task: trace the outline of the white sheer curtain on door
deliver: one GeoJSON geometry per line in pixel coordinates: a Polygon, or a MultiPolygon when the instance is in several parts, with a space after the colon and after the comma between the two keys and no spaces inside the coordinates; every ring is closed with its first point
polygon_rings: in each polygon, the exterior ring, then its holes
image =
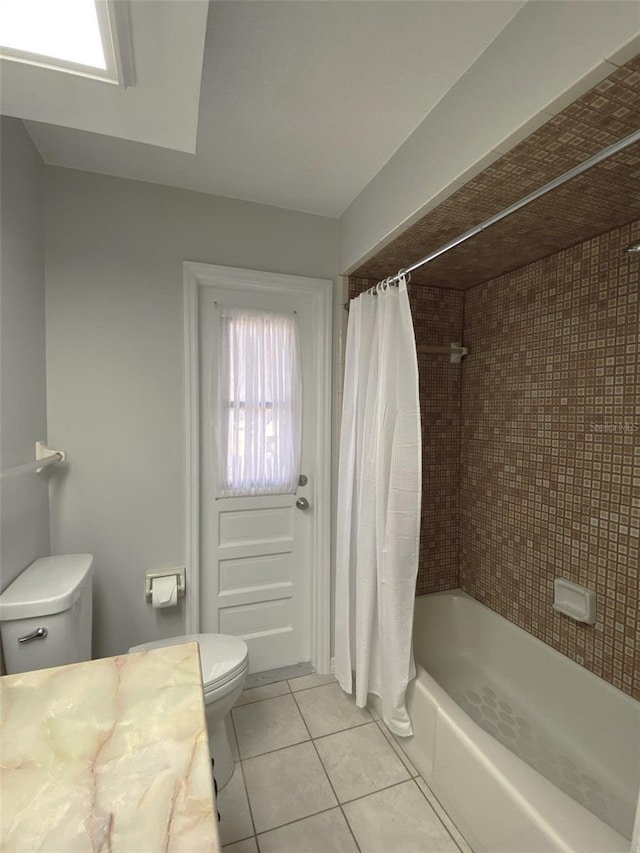
{"type": "Polygon", "coordinates": [[[219,330],[216,423],[217,493],[222,497],[291,493],[295,492],[299,475],[301,440],[301,369],[297,319],[295,314],[226,307],[218,307],[219,330]]]}
{"type": "Polygon", "coordinates": [[[383,719],[392,732],[400,736],[409,736],[413,731],[405,702],[406,687],[415,674],[411,640],[419,542],[421,495],[421,436],[417,358],[406,281],[403,277],[397,287],[379,286],[376,293],[366,292],[350,302],[340,443],[337,529],[335,629],[335,673],[344,691],[352,693],[352,674],[355,670],[356,703],[363,708],[370,692],[382,699],[383,719]]]}

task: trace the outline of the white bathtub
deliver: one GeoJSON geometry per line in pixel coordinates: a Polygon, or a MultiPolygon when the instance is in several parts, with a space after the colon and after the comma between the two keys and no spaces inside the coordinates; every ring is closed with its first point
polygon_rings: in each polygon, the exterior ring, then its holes
{"type": "Polygon", "coordinates": [[[474,849],[494,853],[541,853],[548,851],[570,853],[628,853],[640,781],[640,704],[458,590],[416,598],[414,645],[418,674],[408,691],[408,704],[415,735],[399,741],[474,849]]]}

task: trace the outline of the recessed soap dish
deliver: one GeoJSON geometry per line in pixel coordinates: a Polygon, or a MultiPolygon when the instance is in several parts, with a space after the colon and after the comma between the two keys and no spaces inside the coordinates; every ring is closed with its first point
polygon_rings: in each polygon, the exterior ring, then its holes
{"type": "Polygon", "coordinates": [[[562,578],[556,578],[554,582],[554,596],[553,609],[568,616],[576,621],[591,624],[596,623],[596,592],[562,578]]]}

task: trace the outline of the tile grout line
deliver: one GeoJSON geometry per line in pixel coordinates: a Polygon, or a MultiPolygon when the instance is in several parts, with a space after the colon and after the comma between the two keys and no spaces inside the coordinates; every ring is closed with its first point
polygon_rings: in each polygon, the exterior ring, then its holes
{"type": "Polygon", "coordinates": [[[330,737],[334,735],[342,733],[357,728],[361,728],[375,722],[372,718],[363,722],[357,723],[351,726],[315,736],[311,736],[311,740],[318,740],[330,737]]]}
{"type": "Polygon", "coordinates": [[[377,794],[408,783],[409,782],[415,782],[415,780],[411,778],[401,780],[401,781],[392,783],[383,787],[351,799],[344,802],[344,805],[349,805],[377,794]]]}
{"type": "MultiPolygon", "coordinates": [[[[249,756],[244,756],[240,755],[239,760],[242,761],[247,761],[287,749],[291,747],[303,744],[314,740],[314,738],[311,736],[307,726],[307,731],[310,735],[307,739],[293,743],[253,755],[249,756]]],[[[322,739],[333,735],[342,733],[356,728],[360,728],[376,722],[372,718],[371,720],[351,726],[345,729],[340,729],[334,732],[329,733],[317,736],[315,739],[322,739]]],[[[270,700],[262,700],[266,701],[270,700]]]]}
{"type": "Polygon", "coordinates": [[[253,830],[253,837],[256,838],[256,845],[257,843],[257,838],[256,827],[247,786],[242,761],[240,754],[239,743],[234,719],[232,714],[231,716],[232,726],[236,743],[239,759],[237,763],[239,766],[243,784],[243,788],[245,793],[253,830]]]}
{"type": "Polygon", "coordinates": [[[309,686],[309,687],[302,688],[294,691],[290,686],[290,690],[293,695],[298,693],[307,692],[310,690],[321,689],[319,688],[331,686],[335,683],[337,684],[337,678],[332,681],[326,682],[325,684],[309,686]]]}
{"type": "Polygon", "coordinates": [[[446,825],[442,820],[439,815],[436,811],[426,795],[417,782],[416,779],[412,779],[420,793],[427,803],[441,825],[457,849],[462,853],[462,851],[458,844],[446,825]]]}
{"type": "Polygon", "coordinates": [[[329,784],[346,825],[352,837],[358,853],[362,853],[360,846],[356,838],[353,830],[343,809],[327,770],[323,762],[314,740],[312,736],[303,713],[295,698],[295,694],[292,694],[299,713],[308,732],[315,752],[329,784]]]}
{"type": "MultiPolygon", "coordinates": [[[[283,828],[299,823],[313,817],[338,809],[340,804],[334,805],[319,810],[301,818],[297,818],[263,831],[255,836],[257,840],[261,836],[278,831],[283,828]]],[[[241,840],[247,840],[246,838],[241,840]]]]}
{"type": "Polygon", "coordinates": [[[238,838],[237,840],[221,846],[221,850],[223,851],[232,846],[236,844],[256,838],[258,836],[252,835],[244,836],[242,838],[238,838]]]}
{"type": "MultiPolygon", "coordinates": [[[[306,740],[296,741],[289,744],[252,755],[243,755],[241,752],[237,735],[233,711],[237,710],[240,711],[245,708],[265,703],[283,699],[289,696],[293,697],[293,693],[279,695],[279,696],[262,699],[252,703],[248,703],[232,708],[231,715],[236,735],[236,739],[238,750],[239,761],[245,761],[265,755],[280,751],[289,747],[297,745],[306,742],[306,740]]],[[[305,722],[305,728],[310,740],[311,736],[305,722]]],[[[294,704],[299,713],[298,703],[294,701],[294,704]]]]}
{"type": "MultiPolygon", "coordinates": [[[[429,805],[449,836],[460,853],[464,853],[464,852],[444,822],[434,808],[428,797],[417,782],[416,777],[411,780],[413,781],[423,797],[429,805]]],[[[440,802],[435,794],[430,787],[424,778],[423,781],[444,813],[461,836],[465,840],[465,844],[469,846],[456,824],[451,818],[440,802]]]]}
{"type": "Polygon", "coordinates": [[[392,734],[387,735],[386,727],[382,720],[375,720],[376,724],[391,747],[401,762],[412,778],[416,778],[414,775],[414,770],[420,774],[412,763],[409,765],[410,760],[405,754],[403,749],[395,741],[392,734]]]}
{"type": "MultiPolygon", "coordinates": [[[[352,835],[354,835],[347,818],[342,809],[342,804],[338,801],[337,803],[326,808],[321,809],[303,817],[294,819],[262,831],[251,836],[247,836],[241,839],[238,839],[238,842],[231,842],[232,844],[249,839],[254,837],[258,839],[263,835],[282,829],[284,827],[290,826],[321,814],[337,809],[341,810],[352,835]]],[[[367,798],[376,794],[411,782],[415,783],[415,779],[410,778],[392,784],[352,799],[345,802],[344,805],[351,805],[351,804],[367,798]]],[[[420,789],[421,796],[425,799],[432,809],[433,808],[420,789]]],[[[323,769],[326,774],[326,770],[323,764],[323,769]]],[[[356,840],[359,852],[360,848],[356,840]]],[[[451,839],[455,842],[455,839],[451,839]]],[[[329,782],[331,786],[330,779],[329,782]]]]}
{"type": "Polygon", "coordinates": [[[286,745],[253,755],[247,756],[240,756],[240,761],[245,762],[267,755],[271,755],[278,752],[309,742],[311,739],[310,737],[303,740],[298,741],[286,745]]]}
{"type": "MultiPolygon", "coordinates": [[[[286,684],[290,694],[300,693],[332,685],[334,681],[330,681],[320,685],[314,685],[302,688],[294,691],[289,682],[297,679],[285,679],[278,682],[272,682],[266,685],[261,685],[251,688],[247,688],[247,691],[261,689],[265,687],[270,687],[276,684],[286,684]]],[[[255,702],[264,701],[271,698],[279,698],[282,696],[287,695],[286,691],[278,696],[270,697],[266,697],[262,699],[257,699],[253,701],[245,702],[234,706],[235,709],[250,704],[255,704],[255,702]]],[[[309,676],[300,676],[304,678],[309,676]]],[[[338,683],[336,679],[335,683],[338,683]]]]}

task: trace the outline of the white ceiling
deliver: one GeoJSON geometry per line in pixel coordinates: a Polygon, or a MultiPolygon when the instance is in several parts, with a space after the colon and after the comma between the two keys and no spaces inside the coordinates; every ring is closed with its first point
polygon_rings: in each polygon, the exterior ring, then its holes
{"type": "MultiPolygon", "coordinates": [[[[117,129],[109,136],[61,126],[70,120],[47,124],[28,121],[27,126],[46,163],[153,182],[335,217],[339,216],[524,5],[524,0],[387,0],[291,2],[287,0],[211,2],[204,56],[196,155],[152,145],[117,139],[117,129]]],[[[134,18],[136,6],[189,6],[181,0],[165,0],[161,3],[132,0],[134,18]]],[[[155,124],[171,123],[173,115],[158,113],[155,124]]]]}

